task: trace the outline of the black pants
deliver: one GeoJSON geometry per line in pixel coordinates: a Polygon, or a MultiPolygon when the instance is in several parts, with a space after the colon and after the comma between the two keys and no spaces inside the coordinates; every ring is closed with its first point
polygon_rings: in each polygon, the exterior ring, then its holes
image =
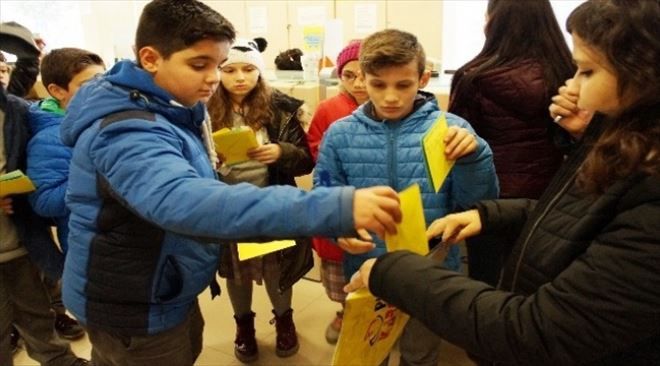
{"type": "Polygon", "coordinates": [[[12,323],[17,328],[25,342],[27,352],[29,356],[43,365],[51,366],[60,365],[71,365],[76,359],[68,344],[59,339],[55,332],[54,325],[55,317],[50,308],[50,300],[37,268],[26,255],[4,263],[0,263],[0,366],[13,366],[12,353],[10,343],[10,331],[12,323]]]}

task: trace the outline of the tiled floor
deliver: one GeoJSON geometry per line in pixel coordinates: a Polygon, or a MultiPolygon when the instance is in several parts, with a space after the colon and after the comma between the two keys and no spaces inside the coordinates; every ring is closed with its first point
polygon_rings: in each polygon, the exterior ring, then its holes
{"type": "MultiPolygon", "coordinates": [[[[291,357],[282,359],[275,356],[275,328],[267,322],[272,318],[271,307],[264,288],[259,286],[255,286],[253,311],[257,313],[256,321],[257,337],[259,343],[260,357],[258,361],[251,364],[255,366],[296,365],[314,366],[330,365],[334,346],[327,344],[324,337],[325,328],[339,306],[327,299],[322,284],[308,280],[302,280],[294,286],[293,308],[295,321],[301,345],[298,353],[291,357]]],[[[200,303],[206,324],[204,334],[204,348],[196,364],[201,366],[242,365],[233,355],[233,341],[235,329],[232,310],[226,293],[212,301],[207,291],[200,296],[200,303]]],[[[474,366],[462,350],[447,343],[443,343],[442,359],[440,363],[443,366],[474,366]]],[[[72,343],[73,350],[81,357],[90,357],[90,345],[87,338],[72,343]]],[[[22,350],[15,355],[15,366],[38,365],[22,350]]],[[[390,366],[398,366],[398,356],[390,357],[390,366]]]]}

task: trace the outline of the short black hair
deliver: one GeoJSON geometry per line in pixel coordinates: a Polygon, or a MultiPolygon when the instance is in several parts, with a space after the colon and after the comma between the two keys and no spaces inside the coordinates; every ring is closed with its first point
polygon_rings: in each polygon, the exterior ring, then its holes
{"type": "Polygon", "coordinates": [[[76,75],[88,67],[93,65],[106,66],[100,56],[92,52],[86,50],[75,48],[61,48],[59,49],[54,49],[44,56],[41,62],[41,76],[43,84],[46,88],[51,84],[55,84],[67,90],[70,82],[76,75]]]}
{"type": "MultiPolygon", "coordinates": [[[[233,25],[219,13],[208,6],[196,0],[154,0],[145,6],[138,24],[135,42],[135,53],[147,46],[153,47],[166,59],[174,53],[189,47],[202,39],[212,39],[220,42],[225,41],[233,42],[236,35],[233,25]]],[[[140,58],[136,55],[138,62],[140,58]]]]}

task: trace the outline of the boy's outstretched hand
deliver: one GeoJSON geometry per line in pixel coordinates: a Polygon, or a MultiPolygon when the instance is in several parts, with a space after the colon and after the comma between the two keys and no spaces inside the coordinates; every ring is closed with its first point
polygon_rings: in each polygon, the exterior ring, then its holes
{"type": "Polygon", "coordinates": [[[392,188],[384,186],[378,186],[369,188],[357,189],[354,194],[353,209],[354,223],[356,230],[365,229],[376,234],[381,238],[384,238],[386,232],[392,234],[396,234],[396,224],[401,221],[401,214],[399,198],[397,193],[392,188]]]}
{"type": "Polygon", "coordinates": [[[455,160],[472,153],[477,150],[478,144],[476,136],[467,129],[455,126],[450,126],[444,139],[445,145],[446,143],[445,153],[448,160],[455,160]]]}
{"type": "Polygon", "coordinates": [[[453,214],[451,214],[436,220],[428,227],[426,233],[428,241],[441,235],[442,235],[442,241],[450,244],[454,244],[472,236],[477,235],[481,232],[482,226],[481,220],[479,212],[475,209],[453,214]]]}

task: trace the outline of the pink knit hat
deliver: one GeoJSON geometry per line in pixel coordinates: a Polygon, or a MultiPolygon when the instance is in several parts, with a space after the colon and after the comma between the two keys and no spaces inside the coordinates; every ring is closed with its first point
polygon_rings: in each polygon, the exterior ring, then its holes
{"type": "Polygon", "coordinates": [[[362,40],[357,39],[355,40],[351,40],[340,52],[337,57],[336,67],[337,71],[337,76],[340,78],[344,65],[351,61],[358,60],[360,48],[362,40]]]}

